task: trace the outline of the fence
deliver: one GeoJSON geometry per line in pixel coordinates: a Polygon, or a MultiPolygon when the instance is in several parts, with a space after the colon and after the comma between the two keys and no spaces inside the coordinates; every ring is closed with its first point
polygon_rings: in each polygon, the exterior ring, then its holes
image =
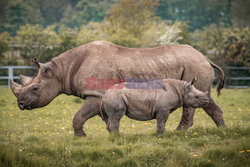
{"type": "Polygon", "coordinates": [[[20,79],[20,76],[14,76],[14,69],[31,69],[34,67],[30,66],[0,66],[0,70],[3,69],[8,69],[8,76],[0,76],[0,80],[8,80],[8,86],[10,86],[10,80],[16,79],[20,79]]]}
{"type": "MultiPolygon", "coordinates": [[[[18,76],[14,76],[14,69],[31,69],[34,67],[30,66],[0,66],[0,70],[3,69],[8,69],[8,76],[0,76],[0,80],[8,80],[8,86],[10,86],[10,80],[16,79],[20,79],[20,77],[18,76]]],[[[229,77],[228,76],[227,81],[233,82],[231,81],[250,81],[250,77],[229,77]]],[[[231,71],[234,70],[248,70],[249,72],[250,68],[250,67],[227,67],[227,70],[231,71]]],[[[229,85],[226,87],[231,88],[245,88],[249,87],[249,83],[248,85],[229,85]]]]}
{"type": "Polygon", "coordinates": [[[249,86],[249,83],[248,84],[248,85],[233,85],[232,82],[237,81],[247,81],[248,83],[250,80],[250,79],[249,75],[250,67],[234,67],[230,66],[228,67],[227,68],[228,72],[230,73],[230,77],[227,78],[227,84],[228,82],[227,87],[230,88],[248,88],[249,86]],[[244,70],[247,72],[247,77],[233,77],[232,71],[241,71],[244,70]]]}

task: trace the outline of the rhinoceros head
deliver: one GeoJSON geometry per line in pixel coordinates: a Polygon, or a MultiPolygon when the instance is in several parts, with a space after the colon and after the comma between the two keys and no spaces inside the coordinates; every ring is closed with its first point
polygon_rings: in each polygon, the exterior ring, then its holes
{"type": "Polygon", "coordinates": [[[184,103],[186,106],[190,106],[196,108],[203,107],[207,105],[208,105],[209,101],[209,95],[208,91],[204,92],[200,91],[193,86],[193,85],[197,80],[197,78],[195,78],[190,82],[185,84],[184,87],[184,103]]]}
{"type": "Polygon", "coordinates": [[[39,63],[36,59],[32,59],[35,64],[39,69],[38,75],[33,79],[22,75],[20,75],[20,78],[22,85],[20,85],[11,80],[10,82],[10,86],[14,94],[17,98],[17,102],[20,109],[22,110],[27,109],[31,109],[45,106],[46,105],[52,101],[59,93],[60,95],[60,89],[61,87],[60,82],[57,77],[52,65],[48,63],[46,64],[39,63]]]}

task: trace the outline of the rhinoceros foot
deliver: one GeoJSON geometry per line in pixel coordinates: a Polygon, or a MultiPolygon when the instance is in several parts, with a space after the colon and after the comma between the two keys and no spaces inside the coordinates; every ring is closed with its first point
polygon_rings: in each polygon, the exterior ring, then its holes
{"type": "Polygon", "coordinates": [[[82,129],[74,129],[74,132],[75,136],[81,137],[85,137],[86,135],[82,129]]]}

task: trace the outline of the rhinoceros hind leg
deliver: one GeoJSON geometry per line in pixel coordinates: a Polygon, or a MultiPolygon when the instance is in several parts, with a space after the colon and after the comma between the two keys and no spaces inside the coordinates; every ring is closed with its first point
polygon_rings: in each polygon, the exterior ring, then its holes
{"type": "Polygon", "coordinates": [[[212,98],[213,97],[210,97],[209,102],[209,104],[205,107],[203,107],[203,108],[209,116],[210,116],[217,126],[217,127],[222,126],[226,126],[224,120],[223,116],[223,112],[221,108],[216,104],[212,98]]]}
{"type": "Polygon", "coordinates": [[[170,113],[170,110],[162,110],[158,111],[158,112],[156,116],[157,124],[157,136],[158,136],[165,132],[165,125],[167,120],[170,113]]]}
{"type": "Polygon", "coordinates": [[[98,115],[101,113],[99,112],[100,106],[100,98],[92,97],[87,97],[85,101],[81,107],[75,115],[73,119],[73,125],[75,136],[86,136],[86,135],[83,130],[83,126],[86,121],[94,116],[98,115]]]}
{"type": "Polygon", "coordinates": [[[195,112],[195,108],[190,107],[186,107],[184,106],[183,108],[181,121],[180,122],[177,128],[177,130],[185,130],[192,126],[193,124],[193,117],[195,112]]]}

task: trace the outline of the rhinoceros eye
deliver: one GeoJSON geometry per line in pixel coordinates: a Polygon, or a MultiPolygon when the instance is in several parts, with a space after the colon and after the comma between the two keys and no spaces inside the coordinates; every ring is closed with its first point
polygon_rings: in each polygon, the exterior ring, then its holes
{"type": "Polygon", "coordinates": [[[35,87],[31,90],[36,91],[39,89],[36,87],[35,87]]]}
{"type": "Polygon", "coordinates": [[[194,97],[197,99],[200,97],[196,96],[194,97]]]}

